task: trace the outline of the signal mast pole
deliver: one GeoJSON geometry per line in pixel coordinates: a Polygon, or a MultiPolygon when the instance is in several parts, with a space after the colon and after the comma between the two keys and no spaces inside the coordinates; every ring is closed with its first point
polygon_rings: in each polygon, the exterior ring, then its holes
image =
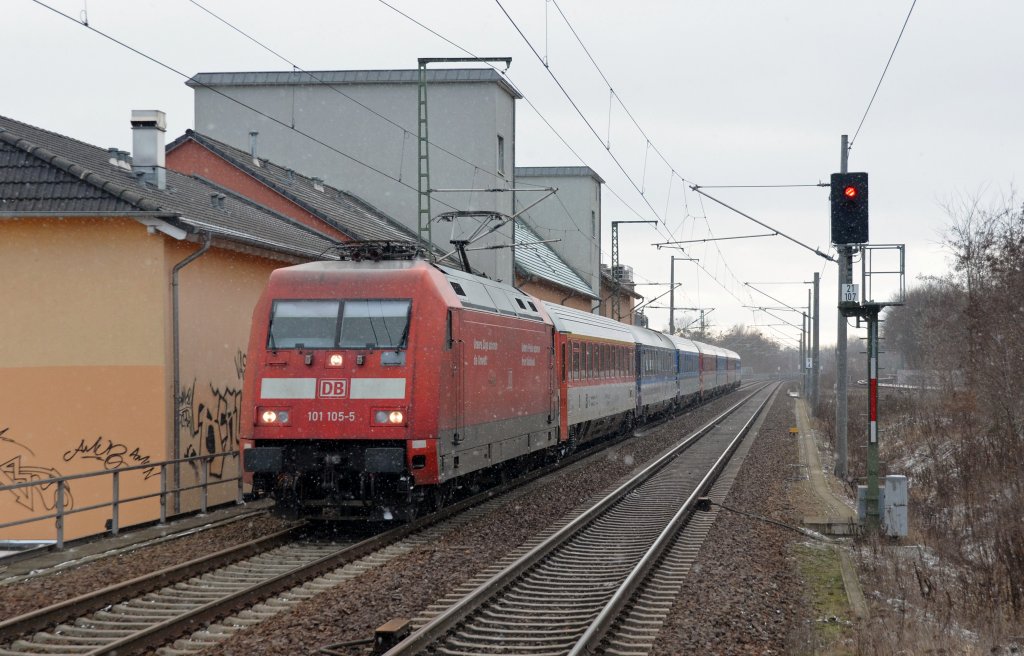
{"type": "MultiPolygon", "coordinates": [[[[846,480],[848,471],[847,423],[848,413],[847,398],[848,394],[847,383],[847,318],[841,313],[837,313],[836,372],[836,456],[835,475],[841,480],[846,480]]],[[[842,300],[844,287],[852,277],[852,248],[844,244],[837,244],[838,262],[838,274],[837,299],[842,300]]],[[[841,173],[848,173],[848,135],[841,136],[841,173]]]]}

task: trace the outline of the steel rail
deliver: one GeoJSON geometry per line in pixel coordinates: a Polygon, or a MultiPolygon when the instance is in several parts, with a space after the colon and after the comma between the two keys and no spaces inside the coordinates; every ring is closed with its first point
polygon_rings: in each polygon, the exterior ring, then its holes
{"type": "Polygon", "coordinates": [[[607,633],[635,593],[640,589],[645,578],[661,556],[670,545],[680,529],[690,517],[698,501],[711,487],[731,458],[765,407],[774,396],[773,390],[756,409],[741,429],[736,434],[726,449],[672,518],[668,524],[574,646],[569,652],[567,656],[578,656],[594,653],[607,633]]]}
{"type": "MultiPolygon", "coordinates": [[[[437,512],[342,549],[335,553],[189,611],[83,653],[91,654],[132,653],[161,646],[199,626],[212,621],[322,575],[481,503],[494,496],[537,479],[563,466],[592,455],[594,449],[584,449],[545,467],[451,505],[437,512]]],[[[0,622],[0,644],[5,644],[16,638],[81,617],[93,612],[218,569],[294,540],[304,524],[262,538],[155,572],[0,622]]],[[[696,440],[744,403],[745,398],[690,437],[696,440]]],[[[607,447],[619,443],[630,435],[625,434],[618,439],[606,440],[603,445],[607,447]]],[[[649,466],[644,471],[653,476],[654,470],[649,466]]],[[[675,451],[686,449],[680,445],[675,451]]]]}
{"type": "Polygon", "coordinates": [[[293,540],[297,532],[303,528],[304,524],[283,530],[262,538],[228,548],[209,555],[166,568],[91,592],[36,610],[0,622],[0,643],[5,643],[20,636],[48,627],[158,589],[175,582],[197,576],[252,556],[293,540]]]}
{"type": "Polygon", "coordinates": [[[683,452],[730,416],[768,385],[764,385],[724,411],[600,500],[587,510],[486,581],[473,592],[464,597],[388,651],[383,656],[403,656],[424,650],[465,618],[483,605],[492,597],[545,558],[555,549],[567,542],[595,519],[617,503],[627,494],[651,478],[683,452]]]}
{"type": "MultiPolygon", "coordinates": [[[[240,608],[276,594],[302,582],[313,579],[481,503],[497,495],[526,484],[593,453],[587,448],[557,462],[448,506],[437,512],[367,539],[325,558],[266,581],[262,584],[195,609],[186,615],[154,626],[89,653],[127,653],[162,645],[203,622],[211,622],[240,608]]],[[[293,540],[304,524],[257,540],[183,563],[0,622],[0,645],[17,638],[159,589],[173,583],[215,570],[293,540]]],[[[624,435],[617,440],[609,440],[605,444],[609,446],[629,437],[624,435]]]]}

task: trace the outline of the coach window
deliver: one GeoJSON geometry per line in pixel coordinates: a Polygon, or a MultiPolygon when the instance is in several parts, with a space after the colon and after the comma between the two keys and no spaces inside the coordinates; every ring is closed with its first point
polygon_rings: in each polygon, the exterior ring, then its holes
{"type": "Polygon", "coordinates": [[[574,381],[580,379],[580,344],[574,340],[571,344],[572,359],[571,368],[571,377],[574,381]]]}

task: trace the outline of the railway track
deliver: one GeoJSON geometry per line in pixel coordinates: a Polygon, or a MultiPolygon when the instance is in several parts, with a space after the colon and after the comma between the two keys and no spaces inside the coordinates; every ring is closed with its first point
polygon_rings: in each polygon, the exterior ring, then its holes
{"type": "Polygon", "coordinates": [[[644,645],[652,644],[657,626],[673,604],[673,585],[677,590],[710,525],[709,517],[690,521],[700,497],[714,492],[713,486],[775,390],[764,385],[682,442],[679,446],[507,564],[478,578],[445,606],[414,620],[414,633],[387,652],[386,656],[424,653],[458,655],[481,654],[529,654],[540,656],[593,653],[600,648],[610,653],[645,653],[644,645]],[[690,533],[679,531],[690,522],[690,533]]]}
{"type": "MultiPolygon", "coordinates": [[[[117,546],[80,557],[69,557],[52,565],[39,566],[33,559],[40,555],[53,553],[53,547],[49,546],[31,549],[4,557],[0,569],[0,585],[10,585],[23,581],[51,575],[66,570],[75,568],[88,563],[158,545],[163,544],[267,514],[267,508],[261,508],[239,513],[226,518],[207,522],[200,525],[178,530],[174,525],[178,519],[167,525],[167,533],[139,542],[130,542],[124,546],[117,546]],[[25,561],[31,561],[31,569],[24,565],[25,561]],[[8,570],[20,572],[5,576],[8,570]]],[[[78,540],[66,543],[65,557],[74,553],[78,540]]],[[[108,539],[105,537],[92,536],[79,541],[84,544],[108,539]]],[[[131,532],[123,532],[120,537],[127,537],[131,532]]],[[[109,542],[117,543],[118,537],[109,542]]]]}
{"type": "MultiPolygon", "coordinates": [[[[244,544],[0,622],[0,656],[48,653],[71,654],[130,654],[153,648],[167,656],[195,653],[324,590],[437,538],[441,533],[473,520],[484,511],[483,502],[552,472],[557,465],[536,470],[527,475],[454,504],[429,516],[351,545],[302,545],[303,525],[244,544]]],[[[564,460],[568,464],[589,454],[583,453],[564,460]]]]}
{"type": "MultiPolygon", "coordinates": [[[[0,656],[47,653],[74,654],[126,654],[152,650],[167,656],[195,653],[320,592],[431,540],[443,531],[472,520],[479,511],[464,512],[488,499],[550,473],[556,466],[536,470],[527,476],[465,500],[431,516],[355,544],[312,544],[301,541],[301,526],[98,591],[18,617],[0,622],[0,656]]],[[[593,455],[591,449],[564,460],[562,465],[593,455]]],[[[608,441],[607,445],[619,443],[623,438],[608,441]]]]}

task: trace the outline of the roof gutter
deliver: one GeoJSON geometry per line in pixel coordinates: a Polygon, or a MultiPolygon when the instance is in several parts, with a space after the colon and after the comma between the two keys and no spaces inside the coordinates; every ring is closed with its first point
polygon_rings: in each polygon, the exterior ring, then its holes
{"type": "Polygon", "coordinates": [[[181,270],[202,256],[210,249],[212,241],[212,235],[206,231],[203,235],[203,245],[197,250],[176,264],[172,271],[172,327],[173,389],[173,454],[174,466],[173,470],[174,486],[174,513],[180,513],[181,503],[180,495],[181,481],[181,463],[177,461],[181,456],[181,427],[179,419],[181,415],[180,372],[180,347],[179,274],[181,270]]]}

